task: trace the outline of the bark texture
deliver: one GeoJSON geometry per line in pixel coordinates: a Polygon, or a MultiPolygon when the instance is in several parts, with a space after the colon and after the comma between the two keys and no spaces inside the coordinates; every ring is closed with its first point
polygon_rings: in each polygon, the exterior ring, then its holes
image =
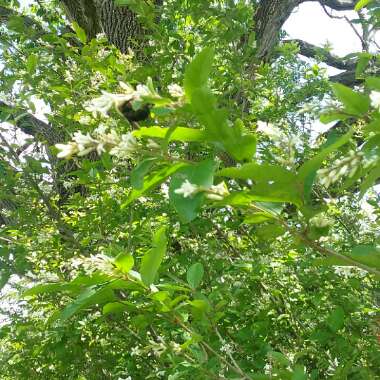
{"type": "Polygon", "coordinates": [[[143,41],[144,29],[138,20],[137,15],[125,6],[121,6],[115,5],[115,0],[62,0],[63,5],[70,20],[75,21],[84,29],[89,38],[95,37],[97,33],[101,32],[105,33],[110,43],[114,44],[121,52],[125,53],[130,48],[135,48],[143,41]]]}
{"type": "Polygon", "coordinates": [[[39,141],[46,141],[49,145],[53,145],[58,142],[63,138],[63,134],[57,129],[48,124],[22,109],[16,108],[4,102],[0,101],[0,120],[13,122],[19,129],[25,133],[34,137],[39,141]]]}
{"type": "Polygon", "coordinates": [[[279,39],[280,30],[285,22],[289,17],[296,6],[297,6],[305,0],[261,0],[255,13],[253,23],[254,21],[257,44],[258,48],[257,49],[256,58],[260,61],[268,61],[279,39]]]}

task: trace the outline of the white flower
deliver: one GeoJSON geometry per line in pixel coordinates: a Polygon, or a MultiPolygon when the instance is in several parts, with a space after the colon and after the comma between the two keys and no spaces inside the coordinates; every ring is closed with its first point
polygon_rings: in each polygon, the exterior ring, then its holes
{"type": "Polygon", "coordinates": [[[92,119],[91,118],[90,116],[86,115],[81,115],[78,121],[79,121],[80,124],[85,124],[83,125],[91,124],[92,119]]]}
{"type": "Polygon", "coordinates": [[[216,201],[222,200],[225,196],[229,195],[229,192],[225,182],[222,182],[217,185],[214,185],[210,187],[207,191],[207,193],[206,197],[211,200],[218,200],[216,201]]]}
{"type": "Polygon", "coordinates": [[[106,124],[100,123],[97,128],[93,131],[95,135],[102,135],[106,133],[108,129],[108,126],[106,124]]]}
{"type": "Polygon", "coordinates": [[[137,100],[141,100],[141,98],[150,96],[151,95],[151,91],[149,89],[146,85],[143,85],[139,84],[138,86],[137,84],[136,90],[134,93],[134,98],[137,100]]]}
{"type": "Polygon", "coordinates": [[[131,154],[135,152],[138,146],[138,144],[134,136],[130,133],[126,134],[121,135],[121,140],[118,145],[111,149],[109,153],[116,156],[120,158],[127,158],[131,156],[131,154]]]}
{"type": "Polygon", "coordinates": [[[261,121],[258,121],[257,124],[257,132],[261,132],[265,134],[269,137],[273,139],[281,139],[283,136],[282,132],[276,127],[272,124],[261,121]]]}
{"type": "Polygon", "coordinates": [[[80,145],[86,146],[87,145],[91,145],[97,142],[97,141],[90,136],[88,132],[85,136],[81,131],[78,131],[74,133],[73,137],[73,141],[80,145]]]}
{"type": "Polygon", "coordinates": [[[113,276],[118,273],[114,264],[114,259],[110,257],[103,254],[96,254],[89,257],[81,257],[82,262],[81,266],[86,273],[87,274],[91,274],[97,271],[113,276]]]}
{"type": "Polygon", "coordinates": [[[168,90],[171,96],[175,98],[181,98],[185,96],[184,89],[183,91],[182,87],[177,84],[171,84],[168,86],[168,90]]]}
{"type": "Polygon", "coordinates": [[[199,191],[198,186],[191,183],[187,180],[184,180],[186,181],[182,183],[181,187],[177,189],[174,191],[176,194],[180,194],[183,195],[184,198],[191,197],[199,191]]]}
{"type": "Polygon", "coordinates": [[[222,182],[217,185],[214,185],[210,187],[210,190],[215,193],[219,195],[224,196],[228,195],[229,193],[228,189],[225,183],[226,182],[222,182]]]}
{"type": "Polygon", "coordinates": [[[68,159],[70,158],[75,154],[79,152],[79,148],[77,143],[73,142],[71,142],[67,144],[55,144],[55,147],[60,151],[57,155],[58,158],[64,158],[68,159]]]}
{"type": "Polygon", "coordinates": [[[155,149],[160,149],[160,145],[155,141],[151,139],[148,139],[147,144],[146,143],[147,148],[157,150],[155,149]]]}
{"type": "Polygon", "coordinates": [[[96,117],[98,113],[99,113],[105,117],[108,117],[108,112],[113,106],[117,107],[121,104],[125,102],[129,101],[133,98],[133,94],[115,94],[109,93],[105,91],[101,91],[103,95],[90,101],[85,109],[90,112],[96,117]]]}
{"type": "Polygon", "coordinates": [[[374,108],[379,109],[380,109],[380,92],[376,91],[372,91],[370,94],[371,104],[374,108]]]}
{"type": "Polygon", "coordinates": [[[324,213],[320,213],[311,218],[310,220],[310,224],[316,227],[321,228],[322,228],[333,225],[335,221],[330,218],[324,213]]]}
{"type": "Polygon", "coordinates": [[[119,83],[120,87],[124,90],[126,94],[133,94],[135,92],[134,88],[130,85],[124,82],[120,81],[119,83]]]}

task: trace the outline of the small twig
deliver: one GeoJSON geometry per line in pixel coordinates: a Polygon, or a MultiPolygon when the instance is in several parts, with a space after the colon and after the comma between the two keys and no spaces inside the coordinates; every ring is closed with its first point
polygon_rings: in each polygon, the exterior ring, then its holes
{"type": "Polygon", "coordinates": [[[268,210],[263,209],[256,205],[251,205],[252,208],[258,210],[262,212],[269,212],[287,231],[296,236],[310,247],[314,249],[325,256],[334,257],[345,262],[345,263],[349,265],[358,267],[368,272],[380,277],[380,271],[374,268],[370,267],[347,256],[327,248],[323,247],[314,241],[309,239],[302,233],[290,227],[279,215],[268,210]]]}
{"type": "Polygon", "coordinates": [[[364,38],[360,34],[351,21],[352,20],[349,20],[347,16],[344,16],[344,18],[346,21],[350,26],[358,38],[360,39],[362,46],[363,51],[368,51],[368,45],[364,38]]]}

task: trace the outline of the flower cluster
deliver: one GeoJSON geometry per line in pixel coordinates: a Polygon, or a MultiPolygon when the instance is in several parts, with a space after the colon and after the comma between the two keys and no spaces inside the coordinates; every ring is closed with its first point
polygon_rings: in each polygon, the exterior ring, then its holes
{"type": "Polygon", "coordinates": [[[148,99],[156,99],[161,97],[157,93],[153,88],[153,86],[144,85],[140,84],[136,86],[136,90],[131,85],[121,82],[119,84],[123,91],[122,93],[110,93],[102,90],[102,95],[92,100],[86,105],[85,109],[89,112],[95,117],[99,114],[105,117],[109,117],[109,110],[114,107],[118,110],[121,106],[127,102],[133,101],[138,102],[143,102],[148,99]]]}
{"type": "Polygon", "coordinates": [[[334,220],[329,217],[324,213],[319,213],[310,219],[310,224],[318,228],[324,228],[330,226],[334,223],[334,220]]]}
{"type": "Polygon", "coordinates": [[[76,268],[82,268],[87,275],[90,275],[98,271],[108,275],[112,276],[116,274],[116,266],[115,266],[112,258],[104,254],[95,254],[97,255],[92,255],[88,257],[82,257],[84,256],[78,257],[72,260],[71,265],[76,268]]]}
{"type": "Polygon", "coordinates": [[[185,198],[192,197],[198,193],[205,193],[207,198],[211,200],[222,200],[225,196],[229,195],[228,189],[225,183],[223,181],[217,185],[213,185],[207,188],[207,187],[200,186],[191,183],[186,179],[179,188],[174,191],[175,193],[181,195],[185,198]]]}
{"type": "Polygon", "coordinates": [[[179,103],[181,103],[181,104],[185,102],[185,93],[183,88],[177,84],[172,84],[168,86],[168,90],[171,97],[176,98],[177,98],[179,103]]]}
{"type": "Polygon", "coordinates": [[[348,156],[341,159],[335,160],[330,168],[320,169],[317,173],[319,177],[320,182],[323,186],[328,187],[332,184],[336,182],[341,178],[346,175],[350,178],[354,176],[357,171],[362,164],[366,165],[363,161],[363,153],[351,150],[348,154],[348,156]]]}
{"type": "Polygon", "coordinates": [[[283,164],[288,165],[293,165],[295,158],[295,147],[300,141],[297,136],[290,136],[285,133],[277,127],[270,123],[267,123],[262,121],[258,121],[256,131],[262,133],[267,136],[273,142],[275,146],[279,148],[285,155],[283,158],[279,157],[279,161],[283,164]]]}
{"type": "Polygon", "coordinates": [[[376,91],[372,91],[370,94],[371,105],[378,110],[380,109],[380,92],[376,91]]]}
{"type": "Polygon", "coordinates": [[[107,150],[112,155],[116,156],[123,159],[130,157],[140,147],[134,136],[130,133],[119,135],[114,129],[107,133],[107,127],[101,126],[94,131],[95,137],[92,137],[89,133],[85,134],[79,131],[74,133],[72,141],[67,144],[56,144],[55,147],[60,151],[57,155],[58,158],[63,158],[70,159],[73,155],[83,156],[95,150],[99,155],[107,150]]]}

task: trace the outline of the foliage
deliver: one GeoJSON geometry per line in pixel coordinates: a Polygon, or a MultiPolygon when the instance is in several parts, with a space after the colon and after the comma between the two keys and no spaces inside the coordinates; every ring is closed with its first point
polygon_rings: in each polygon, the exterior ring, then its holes
{"type": "MultiPolygon", "coordinates": [[[[43,32],[26,26],[21,17],[12,17],[1,35],[3,67],[0,84],[6,103],[14,103],[14,108],[1,107],[2,126],[0,156],[1,205],[0,252],[3,320],[0,326],[1,379],[252,379],[379,379],[378,306],[377,294],[380,274],[379,197],[375,187],[380,176],[380,79],[364,69],[359,74],[366,79],[362,89],[327,83],[323,69],[300,60],[291,44],[282,46],[280,57],[271,63],[254,63],[255,43],[250,28],[255,2],[237,1],[207,2],[172,0],[162,5],[160,22],[154,24],[150,2],[128,2],[153,29],[142,60],[133,54],[121,54],[102,36],[89,40],[77,23],[68,33],[65,20],[51,1],[48,6],[32,5],[29,15],[45,26],[43,32]],[[19,135],[14,141],[11,132],[25,110],[37,114],[42,103],[49,128],[49,134],[19,135]],[[310,130],[316,111],[309,108],[314,103],[322,110],[321,121],[339,122],[316,140],[310,130]],[[122,114],[126,103],[135,111],[148,107],[151,115],[141,122],[129,121],[122,114]]],[[[17,9],[17,1],[7,5],[17,9]]],[[[360,2],[358,8],[371,2],[360,2]]]]}

